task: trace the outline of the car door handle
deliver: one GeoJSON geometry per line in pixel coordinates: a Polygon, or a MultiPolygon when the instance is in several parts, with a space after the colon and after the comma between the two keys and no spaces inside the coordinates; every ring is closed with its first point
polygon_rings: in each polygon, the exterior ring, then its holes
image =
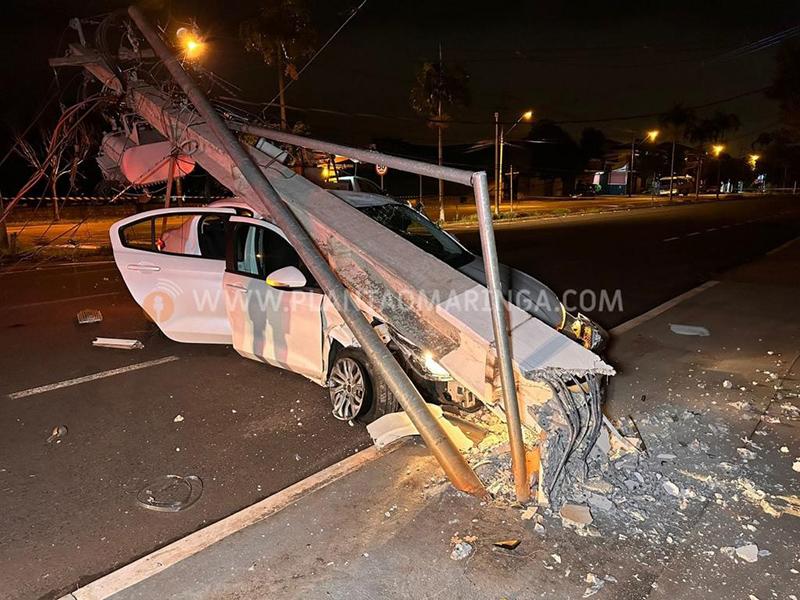
{"type": "Polygon", "coordinates": [[[148,272],[153,271],[161,271],[160,267],[151,263],[142,262],[138,263],[129,264],[127,267],[128,270],[148,272]]]}
{"type": "Polygon", "coordinates": [[[227,287],[234,289],[241,292],[247,292],[247,288],[244,286],[240,284],[232,283],[227,283],[226,286],[227,287]]]}

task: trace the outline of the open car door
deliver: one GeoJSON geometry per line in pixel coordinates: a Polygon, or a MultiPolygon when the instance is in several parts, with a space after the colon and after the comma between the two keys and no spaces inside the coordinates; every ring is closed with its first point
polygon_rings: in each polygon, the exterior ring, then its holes
{"type": "Polygon", "coordinates": [[[144,212],[119,221],[110,228],[110,236],[116,264],[133,298],[169,339],[181,342],[230,344],[232,339],[222,290],[225,267],[225,233],[227,222],[237,212],[231,208],[170,208],[144,212]]]}
{"type": "Polygon", "coordinates": [[[237,216],[231,218],[228,227],[227,267],[224,276],[225,299],[232,330],[234,348],[242,355],[299,373],[318,383],[324,382],[322,303],[324,296],[296,252],[279,229],[272,224],[261,220],[237,216]]]}

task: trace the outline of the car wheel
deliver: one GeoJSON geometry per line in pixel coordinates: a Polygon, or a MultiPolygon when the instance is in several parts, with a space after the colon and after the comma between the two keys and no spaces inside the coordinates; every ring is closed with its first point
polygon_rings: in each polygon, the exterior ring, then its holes
{"type": "Polygon", "coordinates": [[[385,414],[399,411],[399,405],[383,380],[376,376],[363,351],[352,348],[338,350],[333,360],[329,371],[328,386],[332,407],[332,413],[335,418],[345,421],[357,420],[368,424],[385,414]]]}

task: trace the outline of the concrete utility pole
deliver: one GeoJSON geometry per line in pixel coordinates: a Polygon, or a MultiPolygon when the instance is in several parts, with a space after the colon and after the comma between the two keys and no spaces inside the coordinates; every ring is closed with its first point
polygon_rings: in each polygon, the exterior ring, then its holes
{"type": "Polygon", "coordinates": [[[634,190],[634,182],[633,178],[634,170],[635,152],[635,148],[636,136],[634,136],[631,143],[631,156],[629,165],[628,182],[628,197],[631,197],[634,190]]]}

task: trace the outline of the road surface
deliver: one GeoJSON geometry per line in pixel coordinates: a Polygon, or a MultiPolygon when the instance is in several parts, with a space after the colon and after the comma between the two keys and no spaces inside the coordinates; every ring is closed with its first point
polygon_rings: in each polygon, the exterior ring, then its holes
{"type": "MultiPolygon", "coordinates": [[[[331,418],[324,390],[295,375],[240,358],[228,346],[180,345],[165,339],[142,315],[127,293],[113,264],[99,262],[76,266],[57,266],[0,273],[0,398],[4,404],[0,417],[0,587],[7,598],[53,597],[281,489],[370,443],[363,429],[331,418]],[[190,510],[178,513],[155,513],[136,506],[135,493],[151,479],[164,474],[197,475],[205,482],[202,498],[190,510]],[[128,351],[91,348],[91,340],[99,335],[142,339],[145,350],[128,351]],[[117,369],[117,375],[10,398],[11,394],[117,369]],[[79,326],[74,322],[77,310],[98,307],[105,317],[101,324],[79,326]],[[51,430],[63,424],[68,432],[60,443],[46,443],[51,430]]],[[[609,307],[578,306],[609,328],[713,277],[719,271],[763,253],[800,234],[800,200],[763,198],[587,216],[498,226],[497,239],[501,260],[535,275],[576,302],[619,291],[622,301],[609,307]]],[[[456,232],[472,248],[478,244],[476,231],[464,228],[456,232]]]]}

